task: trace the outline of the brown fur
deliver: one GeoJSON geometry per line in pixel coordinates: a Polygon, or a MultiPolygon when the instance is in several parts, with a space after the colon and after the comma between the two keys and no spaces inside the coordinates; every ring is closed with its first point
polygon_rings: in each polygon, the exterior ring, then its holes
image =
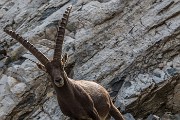
{"type": "Polygon", "coordinates": [[[119,111],[113,104],[107,91],[100,85],[94,82],[82,80],[75,80],[68,78],[66,73],[64,69],[65,64],[67,60],[67,55],[65,55],[62,59],[61,57],[62,51],[62,47],[64,36],[65,28],[71,8],[71,7],[72,6],[68,7],[65,13],[61,23],[61,26],[59,26],[56,43],[54,57],[55,58],[51,61],[47,58],[31,44],[27,41],[25,40],[19,35],[12,31],[6,30],[7,29],[3,30],[10,35],[19,42],[33,54],[42,64],[37,63],[37,66],[41,69],[46,71],[51,77],[52,83],[54,87],[57,94],[57,99],[60,107],[63,113],[68,116],[76,120],[104,120],[108,119],[110,114],[116,120],[124,120],[123,117],[119,111]]]}

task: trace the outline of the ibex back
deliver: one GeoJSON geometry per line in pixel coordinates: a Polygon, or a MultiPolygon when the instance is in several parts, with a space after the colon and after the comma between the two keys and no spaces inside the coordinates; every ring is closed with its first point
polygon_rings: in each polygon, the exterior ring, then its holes
{"type": "Polygon", "coordinates": [[[41,69],[45,71],[50,75],[52,83],[57,94],[57,97],[60,108],[63,113],[73,119],[78,120],[104,120],[108,119],[110,115],[117,120],[124,120],[122,115],[119,111],[113,104],[107,91],[100,85],[94,82],[82,80],[75,80],[68,78],[68,77],[64,69],[67,59],[67,54],[65,54],[63,58],[62,55],[62,45],[63,45],[65,29],[68,19],[72,6],[71,6],[66,9],[60,24],[58,27],[56,42],[54,53],[53,60],[50,61],[44,54],[39,51],[30,43],[19,35],[12,31],[5,29],[4,30],[4,31],[19,42],[37,58],[41,63],[37,63],[37,66],[41,69]]]}

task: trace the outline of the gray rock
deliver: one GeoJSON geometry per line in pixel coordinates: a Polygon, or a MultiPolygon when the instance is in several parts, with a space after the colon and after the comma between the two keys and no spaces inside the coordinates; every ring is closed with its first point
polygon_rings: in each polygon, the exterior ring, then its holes
{"type": "Polygon", "coordinates": [[[180,114],[175,114],[175,120],[180,120],[180,114]]]}
{"type": "Polygon", "coordinates": [[[173,59],[173,68],[175,68],[179,73],[180,71],[180,55],[179,55],[173,59]]]}
{"type": "Polygon", "coordinates": [[[49,114],[43,113],[45,112],[40,112],[38,115],[33,118],[33,120],[53,120],[47,115],[49,114]]]}
{"type": "Polygon", "coordinates": [[[10,88],[14,87],[18,82],[15,78],[8,76],[7,82],[10,88]]]}
{"type": "Polygon", "coordinates": [[[5,119],[8,114],[15,108],[17,104],[14,100],[10,95],[8,95],[4,97],[0,102],[1,107],[0,108],[0,119],[5,119]]]}
{"type": "Polygon", "coordinates": [[[147,118],[146,120],[160,120],[160,117],[159,117],[155,115],[150,114],[147,118]]]}
{"type": "Polygon", "coordinates": [[[4,97],[4,96],[8,95],[10,93],[8,89],[7,82],[8,78],[7,75],[2,75],[1,79],[0,80],[0,87],[1,85],[0,90],[0,102],[4,97]]]}
{"type": "Polygon", "coordinates": [[[19,83],[15,85],[10,89],[12,93],[19,96],[23,95],[26,89],[26,84],[24,83],[19,83]]]}
{"type": "Polygon", "coordinates": [[[123,115],[125,119],[126,120],[135,120],[135,118],[129,113],[125,113],[127,114],[123,115]]]}
{"type": "Polygon", "coordinates": [[[166,73],[170,76],[172,76],[176,74],[177,72],[177,70],[175,68],[169,67],[167,68],[166,69],[166,73]]]}
{"type": "Polygon", "coordinates": [[[56,97],[52,97],[50,98],[44,103],[43,108],[43,112],[44,110],[46,114],[47,113],[50,117],[52,119],[56,120],[61,119],[62,113],[59,108],[59,106],[58,106],[56,97]]]}
{"type": "Polygon", "coordinates": [[[39,76],[42,76],[40,75],[44,74],[44,72],[39,70],[36,65],[36,64],[30,61],[31,60],[26,60],[20,65],[13,65],[13,67],[9,67],[7,71],[7,74],[13,76],[13,77],[18,79],[19,81],[30,84],[33,84],[33,80],[39,76]]]}
{"type": "Polygon", "coordinates": [[[165,72],[164,71],[159,69],[158,67],[157,70],[156,68],[153,72],[153,79],[155,83],[159,83],[165,80],[165,72]]]}
{"type": "Polygon", "coordinates": [[[2,68],[5,64],[3,61],[0,61],[0,68],[2,68]]]}

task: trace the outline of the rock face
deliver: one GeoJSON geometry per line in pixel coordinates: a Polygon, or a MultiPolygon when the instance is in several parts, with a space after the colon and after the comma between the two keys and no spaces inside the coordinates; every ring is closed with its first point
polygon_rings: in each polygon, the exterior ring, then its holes
{"type": "Polygon", "coordinates": [[[115,101],[115,105],[125,113],[126,118],[134,119],[132,115],[136,118],[150,119],[153,115],[157,115],[163,118],[167,116],[165,113],[169,112],[173,114],[178,114],[174,117],[179,117],[180,109],[180,21],[180,0],[90,0],[0,0],[0,7],[0,75],[0,120],[36,119],[45,120],[64,120],[68,118],[61,113],[57,103],[55,94],[46,74],[38,69],[35,64],[29,60],[38,61],[33,55],[27,51],[18,43],[3,32],[3,28],[7,27],[14,30],[32,43],[41,51],[50,58],[52,58],[53,52],[54,42],[56,35],[56,26],[64,11],[72,3],[73,7],[69,20],[66,31],[65,41],[63,51],[69,55],[69,63],[67,67],[67,71],[70,77],[77,79],[93,80],[104,86],[109,92],[111,96],[115,101]],[[6,54],[11,57],[7,58],[5,56],[6,54]]]}

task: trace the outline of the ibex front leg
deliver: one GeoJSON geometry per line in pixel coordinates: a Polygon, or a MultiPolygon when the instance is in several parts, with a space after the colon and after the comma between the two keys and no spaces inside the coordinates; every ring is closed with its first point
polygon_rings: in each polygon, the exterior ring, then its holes
{"type": "Polygon", "coordinates": [[[73,90],[77,92],[74,93],[77,99],[84,110],[84,112],[88,115],[85,117],[89,117],[84,119],[85,120],[93,119],[91,120],[100,120],[100,117],[94,105],[94,103],[92,99],[88,93],[79,85],[75,86],[76,89],[73,90]]]}
{"type": "Polygon", "coordinates": [[[88,112],[90,118],[92,118],[92,120],[100,120],[100,117],[97,111],[93,105],[93,109],[92,107],[88,112]]]}

